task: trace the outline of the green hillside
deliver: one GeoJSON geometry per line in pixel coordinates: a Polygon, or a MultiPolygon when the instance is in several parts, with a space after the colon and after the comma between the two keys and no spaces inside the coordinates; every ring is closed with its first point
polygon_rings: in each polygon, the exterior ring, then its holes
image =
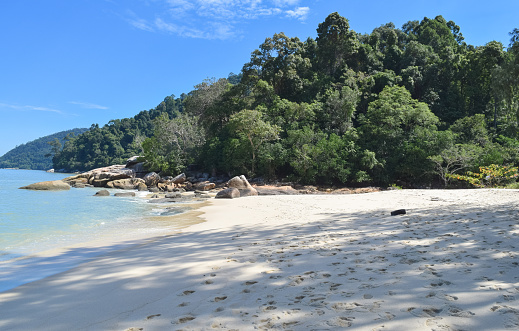
{"type": "Polygon", "coordinates": [[[0,168],[14,168],[38,170],[47,170],[52,168],[52,156],[49,156],[52,148],[49,143],[57,140],[63,144],[66,137],[71,137],[71,135],[78,135],[89,130],[84,128],[80,129],[76,128],[71,130],[64,131],[49,135],[18,146],[8,152],[0,157],[0,168]]]}

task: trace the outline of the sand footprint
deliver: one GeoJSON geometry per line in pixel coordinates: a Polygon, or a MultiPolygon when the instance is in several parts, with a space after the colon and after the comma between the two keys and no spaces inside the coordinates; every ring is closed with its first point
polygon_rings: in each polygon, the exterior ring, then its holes
{"type": "Polygon", "coordinates": [[[180,295],[185,296],[195,293],[195,291],[193,290],[187,290],[185,291],[180,295]]]}
{"type": "Polygon", "coordinates": [[[220,297],[215,297],[213,301],[216,302],[222,301],[227,299],[227,296],[222,296],[220,297]]]}
{"type": "Polygon", "coordinates": [[[463,317],[466,318],[471,317],[476,314],[470,311],[465,311],[460,308],[453,306],[448,309],[449,316],[463,317]]]}
{"type": "Polygon", "coordinates": [[[442,312],[442,309],[436,308],[434,307],[420,308],[411,307],[406,310],[414,316],[419,317],[434,317],[438,315],[442,312]]]}
{"type": "Polygon", "coordinates": [[[337,326],[347,328],[347,327],[351,327],[353,325],[352,321],[356,318],[354,317],[347,317],[339,316],[333,320],[328,322],[328,325],[333,326],[337,326]]]}
{"type": "Polygon", "coordinates": [[[180,324],[186,323],[195,319],[195,317],[193,316],[184,316],[186,317],[182,317],[177,320],[177,323],[180,324]]]}

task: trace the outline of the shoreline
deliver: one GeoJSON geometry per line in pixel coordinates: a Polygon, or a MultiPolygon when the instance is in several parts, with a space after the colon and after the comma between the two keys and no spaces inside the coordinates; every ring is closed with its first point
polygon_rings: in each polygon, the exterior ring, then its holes
{"type": "Polygon", "coordinates": [[[206,221],[187,227],[178,233],[117,251],[113,251],[64,272],[0,293],[0,328],[10,330],[38,328],[58,330],[77,329],[95,330],[230,329],[333,329],[350,327],[356,330],[444,330],[451,329],[505,330],[519,327],[519,253],[518,190],[479,189],[475,190],[401,190],[352,195],[259,196],[228,200],[217,200],[197,210],[206,221]],[[407,215],[390,216],[390,211],[406,208],[407,215]]]}
{"type": "MultiPolygon", "coordinates": [[[[174,205],[184,210],[172,215],[149,215],[144,217],[143,222],[159,223],[150,231],[143,232],[142,229],[123,229],[129,231],[121,235],[120,230],[113,229],[102,233],[99,237],[72,243],[0,261],[0,293],[10,290],[19,286],[46,278],[72,269],[83,263],[87,263],[110,253],[149,243],[161,238],[179,233],[182,229],[204,221],[200,216],[199,208],[206,205],[206,202],[192,202],[174,205]]],[[[171,204],[153,207],[166,210],[171,204]]],[[[143,196],[138,199],[147,199],[143,196]]]]}

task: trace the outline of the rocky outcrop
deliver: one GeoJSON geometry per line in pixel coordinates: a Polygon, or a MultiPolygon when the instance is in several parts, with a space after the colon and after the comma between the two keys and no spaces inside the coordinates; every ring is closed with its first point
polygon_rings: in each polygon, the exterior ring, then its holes
{"type": "Polygon", "coordinates": [[[61,180],[58,180],[54,181],[48,181],[40,182],[32,184],[22,187],[19,188],[21,189],[36,190],[48,190],[52,191],[65,190],[70,190],[71,186],[67,183],[61,180]]]}
{"type": "Polygon", "coordinates": [[[145,183],[143,179],[137,178],[128,178],[126,179],[122,179],[111,181],[106,184],[106,187],[110,188],[123,189],[129,190],[136,189],[137,189],[140,184],[145,185],[145,183]]]}
{"type": "Polygon", "coordinates": [[[230,199],[239,198],[240,196],[240,191],[236,188],[232,187],[230,188],[229,188],[222,190],[216,194],[215,198],[222,199],[230,199]]]}
{"type": "Polygon", "coordinates": [[[181,174],[177,176],[172,179],[172,183],[176,184],[180,184],[185,182],[187,179],[186,175],[183,173],[181,173],[181,174]]]}
{"type": "Polygon", "coordinates": [[[123,165],[114,165],[112,166],[99,168],[83,173],[74,176],[68,177],[63,180],[66,182],[76,182],[81,179],[86,179],[86,183],[87,183],[96,187],[106,187],[107,183],[117,180],[131,178],[135,178],[135,173],[132,169],[128,169],[123,165]]]}
{"type": "Polygon", "coordinates": [[[238,189],[240,193],[240,197],[253,196],[257,196],[258,194],[257,190],[251,186],[244,175],[240,175],[242,176],[237,176],[228,181],[227,186],[230,188],[234,188],[238,189]]]}
{"type": "Polygon", "coordinates": [[[194,185],[195,190],[206,191],[208,191],[214,189],[216,185],[215,184],[208,181],[202,181],[204,182],[200,182],[194,185]]]}
{"type": "Polygon", "coordinates": [[[156,173],[155,172],[151,172],[151,173],[146,174],[143,179],[145,183],[148,187],[152,187],[157,186],[157,185],[160,181],[161,177],[156,173]]]}
{"type": "Polygon", "coordinates": [[[135,177],[139,178],[143,178],[149,172],[144,165],[144,162],[140,161],[144,158],[141,156],[133,156],[127,160],[125,167],[134,171],[135,173],[135,177]]]}
{"type": "Polygon", "coordinates": [[[259,186],[255,188],[257,189],[258,195],[295,195],[300,194],[298,190],[295,189],[290,186],[272,186],[267,185],[263,186],[259,186]]]}

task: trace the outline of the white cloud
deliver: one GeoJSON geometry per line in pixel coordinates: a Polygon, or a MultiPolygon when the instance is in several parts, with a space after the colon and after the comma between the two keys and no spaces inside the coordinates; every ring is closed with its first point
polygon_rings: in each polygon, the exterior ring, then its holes
{"type": "Polygon", "coordinates": [[[146,31],[153,32],[154,30],[148,23],[148,22],[142,19],[138,19],[134,20],[129,19],[128,22],[133,26],[138,29],[146,31]]]}
{"type": "Polygon", "coordinates": [[[91,103],[79,102],[75,101],[71,101],[70,104],[72,104],[80,106],[81,108],[90,109],[95,109],[104,110],[109,109],[108,107],[95,104],[91,103]]]}
{"type": "Polygon", "coordinates": [[[272,1],[275,5],[279,7],[292,6],[299,4],[300,0],[272,0],[272,1]]]}
{"type": "Polygon", "coordinates": [[[309,7],[295,6],[306,0],[148,0],[148,18],[138,17],[133,11],[127,10],[128,22],[136,28],[147,31],[160,31],[184,37],[210,39],[229,39],[241,34],[239,26],[247,20],[259,19],[263,17],[274,17],[294,19],[304,22],[310,11],[309,7]]]}
{"type": "Polygon", "coordinates": [[[286,11],[287,16],[293,18],[304,21],[307,17],[309,13],[310,9],[309,7],[298,7],[293,10],[290,10],[286,11]]]}
{"type": "Polygon", "coordinates": [[[8,108],[13,109],[19,111],[26,111],[30,110],[39,111],[52,112],[60,114],[64,114],[65,113],[59,110],[46,107],[37,106],[25,105],[22,106],[9,104],[1,103],[0,104],[0,108],[8,108]]]}

